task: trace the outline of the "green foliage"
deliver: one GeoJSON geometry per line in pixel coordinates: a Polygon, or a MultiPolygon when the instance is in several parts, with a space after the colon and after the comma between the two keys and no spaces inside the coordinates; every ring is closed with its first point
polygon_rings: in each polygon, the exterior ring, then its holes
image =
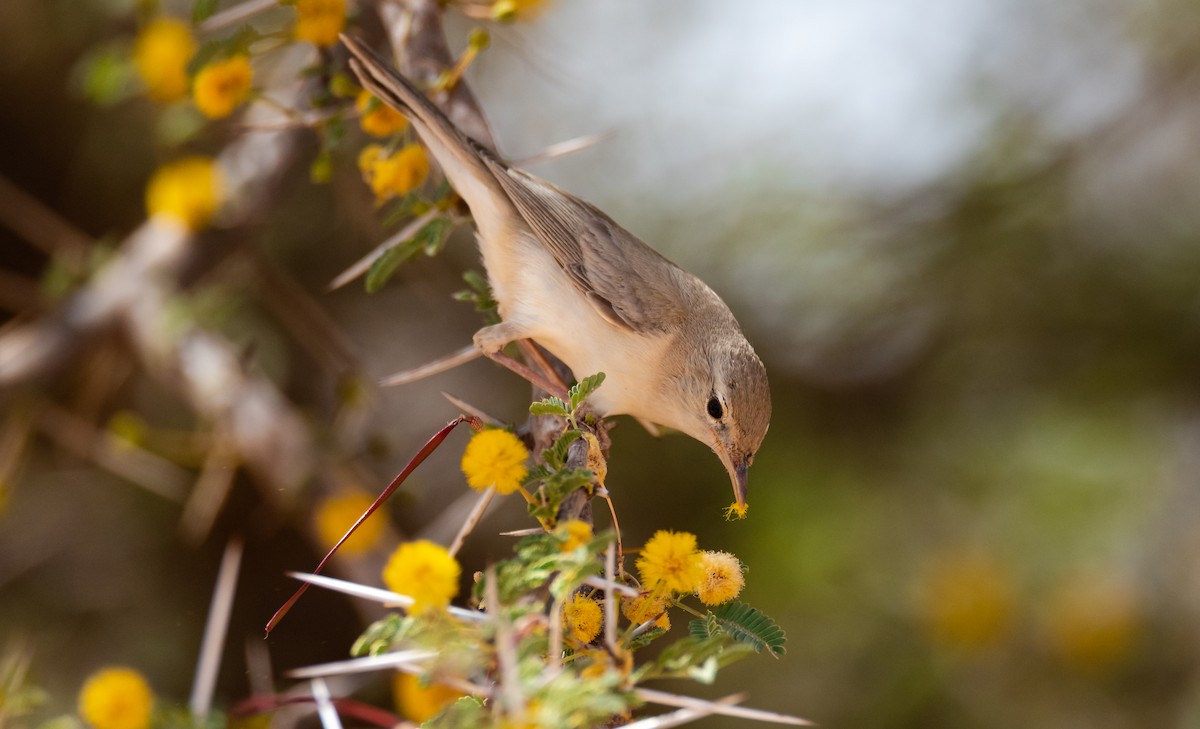
{"type": "Polygon", "coordinates": [[[392,644],[404,638],[411,626],[411,621],[398,614],[392,614],[373,623],[353,644],[350,652],[353,656],[376,655],[386,652],[392,644]]]}
{"type": "Polygon", "coordinates": [[[603,383],[605,376],[604,372],[599,372],[584,378],[570,388],[568,393],[570,402],[570,408],[573,413],[581,405],[585,398],[593,392],[603,383]]]}
{"type": "Polygon", "coordinates": [[[468,285],[467,289],[456,292],[453,296],[454,300],[473,303],[476,311],[484,315],[485,321],[490,324],[498,322],[497,303],[492,296],[490,288],[485,277],[476,271],[470,270],[463,273],[463,279],[468,285]]]}
{"type": "Polygon", "coordinates": [[[213,15],[218,9],[220,4],[220,0],[195,0],[192,10],[192,19],[193,23],[200,23],[213,15]]]}
{"type": "Polygon", "coordinates": [[[135,71],[129,60],[129,49],[122,44],[105,44],[92,49],[77,63],[71,74],[71,84],[74,89],[88,100],[100,106],[110,106],[126,99],[133,95],[137,88],[135,71]]]}
{"type": "Polygon", "coordinates": [[[571,410],[567,404],[561,398],[551,395],[544,399],[533,403],[529,406],[529,412],[533,415],[549,415],[565,417],[570,416],[571,410]]]}
{"type": "Polygon", "coordinates": [[[422,726],[428,729],[472,729],[487,725],[487,714],[482,700],[471,696],[467,696],[457,699],[436,716],[425,722],[422,726]]]}
{"type": "Polygon", "coordinates": [[[577,411],[587,397],[603,383],[605,375],[602,371],[584,378],[570,388],[568,392],[568,402],[556,396],[552,395],[530,404],[529,412],[534,415],[552,415],[566,418],[572,427],[577,427],[577,411]]]}
{"type": "Polygon", "coordinates": [[[582,436],[582,432],[575,429],[567,429],[551,446],[542,452],[542,457],[545,464],[552,469],[560,469],[565,465],[568,451],[571,444],[582,436]]]}
{"type": "Polygon", "coordinates": [[[446,239],[450,226],[449,221],[442,218],[436,218],[422,227],[411,237],[387,249],[372,263],[365,277],[365,288],[368,293],[374,293],[380,290],[394,274],[400,265],[421,251],[431,256],[438,252],[446,239]]]}
{"type": "Polygon", "coordinates": [[[718,606],[708,612],[705,618],[691,621],[689,625],[689,630],[692,636],[701,640],[726,635],[753,648],[756,653],[766,649],[775,657],[784,656],[786,636],[781,627],[773,620],[755,608],[736,600],[718,606]]]}

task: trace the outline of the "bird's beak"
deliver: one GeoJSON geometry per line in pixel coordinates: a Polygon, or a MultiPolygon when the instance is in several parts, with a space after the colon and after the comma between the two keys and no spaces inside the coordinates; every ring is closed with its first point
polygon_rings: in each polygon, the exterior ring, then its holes
{"type": "Polygon", "coordinates": [[[747,502],[749,457],[738,457],[729,455],[725,453],[719,453],[730,476],[737,506],[741,508],[745,507],[747,502]]]}

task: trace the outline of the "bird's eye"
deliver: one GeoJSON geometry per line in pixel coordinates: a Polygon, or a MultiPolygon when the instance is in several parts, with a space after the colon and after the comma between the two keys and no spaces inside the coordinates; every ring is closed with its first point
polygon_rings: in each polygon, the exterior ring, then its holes
{"type": "Polygon", "coordinates": [[[718,420],[722,418],[724,413],[722,405],[718,397],[714,395],[710,399],[707,404],[707,412],[712,418],[718,420]]]}

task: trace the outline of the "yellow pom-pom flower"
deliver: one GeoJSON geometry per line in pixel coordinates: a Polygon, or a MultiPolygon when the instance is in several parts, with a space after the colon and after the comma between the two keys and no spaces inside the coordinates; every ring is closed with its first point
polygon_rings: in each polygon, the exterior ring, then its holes
{"type": "Polygon", "coordinates": [[[318,46],[329,46],[336,43],[345,23],[346,13],[346,0],[295,0],[295,7],[297,18],[294,30],[294,36],[297,40],[309,42],[318,46]]]}
{"type": "Polygon", "coordinates": [[[1103,673],[1119,665],[1130,657],[1142,632],[1142,622],[1136,593],[1131,585],[1114,577],[1084,573],[1059,586],[1048,602],[1048,624],[1051,647],[1064,663],[1084,673],[1103,673]]]}
{"type": "MultiPolygon", "coordinates": [[[[353,491],[326,499],[318,506],[315,516],[316,527],[319,539],[326,548],[332,548],[356,521],[374,502],[374,497],[368,493],[353,491]]],[[[377,512],[363,522],[350,538],[342,546],[339,553],[351,556],[364,554],[377,545],[383,532],[384,523],[382,514],[377,512]]]]}
{"type": "Polygon", "coordinates": [[[377,204],[381,204],[395,197],[406,195],[425,181],[429,171],[429,164],[423,149],[417,145],[408,145],[393,154],[389,155],[384,148],[378,145],[369,145],[361,151],[358,160],[358,165],[364,179],[374,192],[377,204]]]}
{"type": "Polygon", "coordinates": [[[577,519],[572,519],[563,522],[558,525],[556,532],[566,538],[560,547],[561,552],[569,552],[590,542],[593,537],[593,531],[591,526],[585,522],[577,519]]]}
{"type": "Polygon", "coordinates": [[[654,627],[666,630],[670,629],[670,620],[666,611],[668,602],[664,594],[650,592],[634,598],[622,598],[621,607],[622,613],[633,625],[640,625],[650,620],[655,620],[654,627]]]}
{"type": "Polygon", "coordinates": [[[152,177],[146,189],[146,203],[148,215],[170,218],[192,230],[198,230],[208,223],[221,204],[224,184],[222,176],[214,161],[210,158],[196,156],[182,159],[161,167],[152,177]]]}
{"type": "Polygon", "coordinates": [[[160,18],[151,22],[142,29],[135,42],[133,57],[135,69],[146,88],[148,96],[155,101],[168,103],[180,100],[187,96],[189,81],[186,68],[195,51],[195,42],[187,25],[177,20],[166,18],[160,18]]]}
{"type": "Polygon", "coordinates": [[[659,530],[644,546],[637,560],[638,571],[644,585],[652,589],[664,589],[676,593],[694,593],[704,574],[701,556],[697,549],[695,536],[689,533],[659,530]]]}
{"type": "Polygon", "coordinates": [[[422,686],[420,678],[412,674],[397,672],[394,677],[392,686],[394,699],[398,710],[410,721],[417,724],[422,724],[439,713],[449,703],[464,695],[461,691],[434,682],[427,686],[422,686]]]}
{"type": "Polygon", "coordinates": [[[934,638],[952,648],[969,651],[987,648],[1000,642],[1011,628],[1016,605],[1012,578],[1004,567],[988,557],[976,554],[955,554],[941,558],[926,575],[922,591],[922,611],[934,638]]]}
{"type": "Polygon", "coordinates": [[[79,715],[90,725],[96,729],[145,729],[149,728],[154,702],[154,696],[148,684],[141,674],[129,668],[113,667],[99,671],[88,678],[83,686],[79,696],[79,715]]]}
{"type": "Polygon", "coordinates": [[[748,503],[740,503],[735,502],[724,509],[724,515],[726,520],[728,521],[745,519],[748,511],[748,503]]]}
{"type": "Polygon", "coordinates": [[[714,606],[727,602],[738,596],[744,587],[745,582],[741,564],[737,557],[727,552],[711,551],[703,551],[701,557],[704,574],[696,591],[697,596],[705,605],[714,606]]]}
{"type": "Polygon", "coordinates": [[[197,73],[193,87],[193,100],[199,112],[212,119],[220,119],[228,116],[248,97],[253,79],[253,71],[247,57],[242,54],[230,58],[213,62],[205,66],[197,73]]]}
{"type": "Polygon", "coordinates": [[[587,644],[593,641],[599,634],[603,619],[601,606],[595,601],[581,594],[576,594],[572,599],[564,604],[562,611],[563,625],[569,635],[582,644],[587,644]]]}
{"type": "Polygon", "coordinates": [[[404,130],[407,126],[408,122],[405,116],[391,107],[377,100],[368,91],[364,90],[357,95],[355,106],[360,115],[360,126],[367,133],[376,137],[388,137],[404,130]]]}
{"type": "Polygon", "coordinates": [[[529,454],[524,444],[513,433],[499,429],[487,429],[474,434],[464,452],[461,465],[469,486],[480,491],[493,486],[499,494],[509,494],[517,489],[528,473],[526,464],[529,454]]]}
{"type": "Polygon", "coordinates": [[[452,555],[443,547],[427,540],[420,540],[399,545],[383,569],[383,580],[389,590],[412,597],[414,602],[409,612],[416,615],[445,608],[458,591],[461,568],[452,555]]]}

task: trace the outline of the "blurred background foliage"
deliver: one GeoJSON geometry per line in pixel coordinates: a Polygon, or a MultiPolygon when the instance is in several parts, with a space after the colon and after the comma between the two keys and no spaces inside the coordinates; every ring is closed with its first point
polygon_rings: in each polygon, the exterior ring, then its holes
{"type": "MultiPolygon", "coordinates": [[[[724,3],[557,0],[528,22],[492,27],[494,43],[468,73],[503,150],[516,159],[571,136],[614,131],[612,140],[532,169],[591,200],[724,295],[772,373],[775,422],[752,471],[749,519],[722,522],[728,487],[717,459],[686,438],[652,439],[629,421],[616,430],[609,474],[627,544],[639,544],[658,527],[694,531],[704,548],[734,551],[749,567],[746,597],[789,631],[787,657],[747,661],[723,672],[712,695],[747,689],[750,703],[840,727],[1200,727],[1200,530],[1200,297],[1200,5],[1179,0],[1038,2],[1015,0],[724,3]]],[[[386,235],[349,153],[335,157],[331,183],[309,181],[317,140],[306,136],[285,181],[249,227],[200,240],[177,300],[178,316],[219,334],[285,394],[332,468],[279,501],[240,471],[211,530],[189,526],[182,503],[220,436],[166,380],[150,377],[118,332],[81,341],[70,359],[3,392],[4,441],[0,441],[0,639],[31,648],[35,678],[66,711],[84,675],[109,662],[138,666],[162,696],[186,698],[215,572],[227,537],[242,534],[248,544],[218,696],[228,706],[266,676],[245,657],[264,647],[260,628],[293,587],[282,571],[309,568],[323,550],[311,519],[322,499],[351,487],[376,492],[456,409],[438,394],[446,389],[504,420],[521,421],[528,389],[495,366],[477,362],[417,385],[375,391],[369,382],[463,346],[479,323],[470,306],[452,301],[462,270],[478,266],[469,235],[459,233],[439,258],[412,260],[383,291],[367,296],[359,283],[328,293],[326,283],[386,235]],[[182,482],[169,498],[113,471],[94,443],[110,434],[162,457],[182,482]],[[303,341],[311,330],[335,345],[332,357],[303,341]],[[285,321],[305,301],[300,325],[285,321]]],[[[238,132],[133,98],[87,99],[105,55],[128,45],[137,29],[132,0],[6,0],[0,8],[0,175],[96,241],[89,254],[105,255],[144,218],[142,190],[154,167],[185,149],[211,151],[238,132]]],[[[0,225],[0,303],[13,326],[48,315],[88,278],[0,225]]],[[[312,593],[266,643],[275,671],[343,656],[366,617],[338,598],[312,593]]],[[[437,518],[466,491],[456,469],[462,435],[429,462],[387,510],[388,533],[438,533],[437,518]]],[[[493,510],[463,560],[481,566],[510,545],[490,533],[529,525],[511,502],[493,510]]],[[[345,556],[340,569],[377,581],[378,556],[345,556]]],[[[460,49],[473,22],[457,19],[451,45],[460,49]]]]}

